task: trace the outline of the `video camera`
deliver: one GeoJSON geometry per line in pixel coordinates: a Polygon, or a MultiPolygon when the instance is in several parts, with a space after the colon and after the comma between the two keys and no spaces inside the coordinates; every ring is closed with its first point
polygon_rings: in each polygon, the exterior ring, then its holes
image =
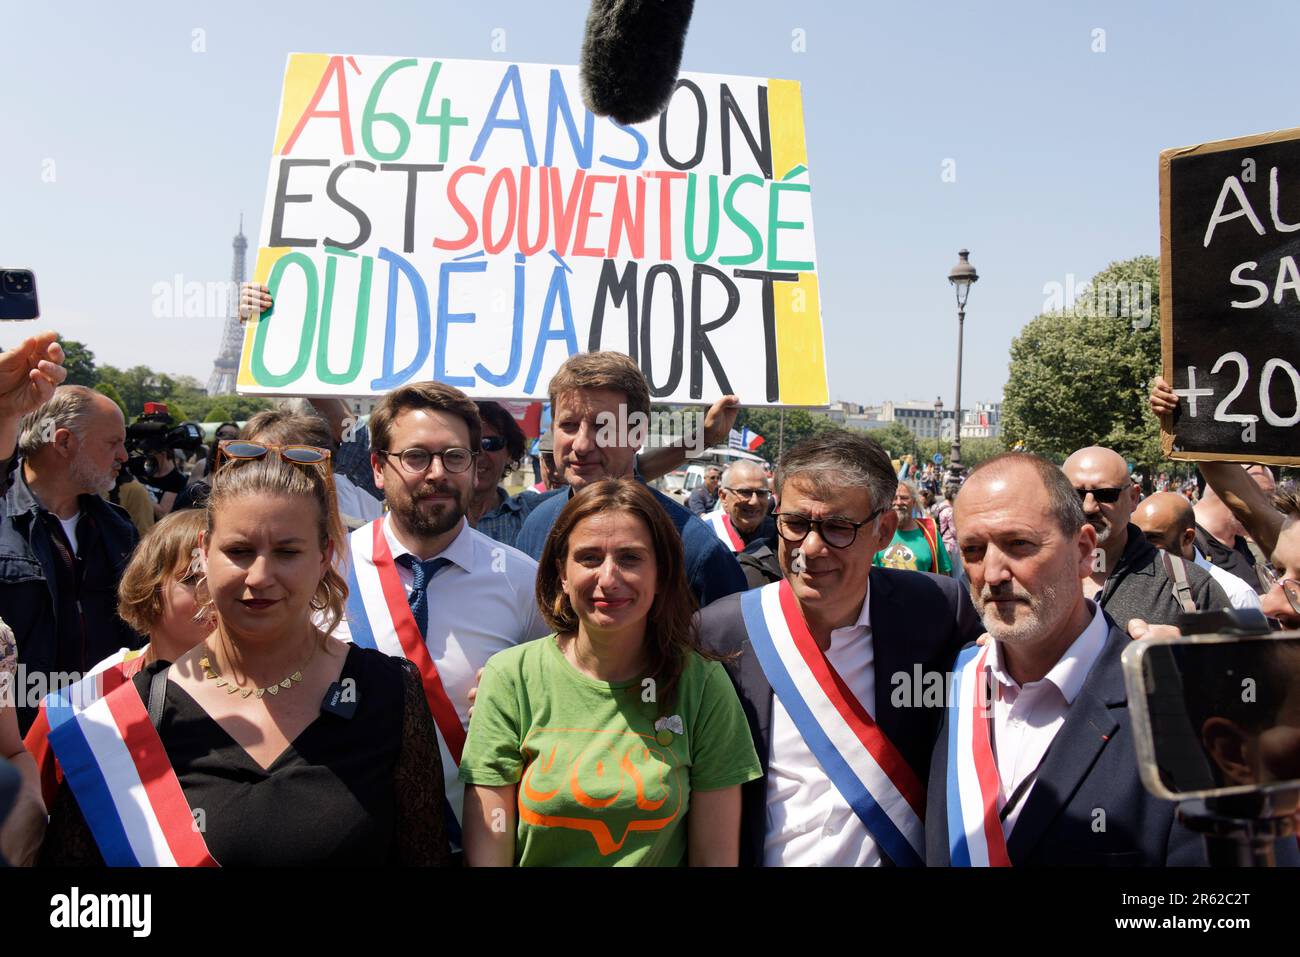
{"type": "Polygon", "coordinates": [[[143,481],[154,477],[158,467],[154,455],[161,451],[176,449],[186,452],[191,452],[203,447],[203,435],[199,426],[191,421],[175,424],[164,403],[146,402],[142,416],[126,428],[126,447],[129,457],[125,467],[138,479],[143,481]]]}

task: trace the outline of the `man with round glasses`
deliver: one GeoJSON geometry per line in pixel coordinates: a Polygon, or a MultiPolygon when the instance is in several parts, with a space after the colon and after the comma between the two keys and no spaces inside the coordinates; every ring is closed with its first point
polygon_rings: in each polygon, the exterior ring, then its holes
{"type": "Polygon", "coordinates": [[[1150,624],[1175,624],[1180,613],[1230,608],[1229,597],[1207,572],[1175,555],[1155,549],[1131,519],[1141,491],[1130,479],[1126,460],[1113,450],[1096,446],[1080,449],[1068,457],[1061,468],[1080,497],[1086,519],[1098,534],[1091,577],[1083,580],[1084,596],[1097,602],[1127,632],[1130,619],[1140,619],[1150,624]]]}
{"type": "Polygon", "coordinates": [[[383,396],[369,420],[375,485],[382,490],[390,512],[383,518],[359,528],[350,535],[347,616],[334,635],[411,661],[417,666],[437,729],[447,787],[446,820],[454,849],[458,849],[462,795],[458,767],[468,722],[469,694],[478,672],[493,653],[549,633],[534,600],[536,561],[472,528],[466,519],[476,477],[475,461],[481,452],[481,421],[476,405],[458,389],[436,381],[407,384],[383,396]]]}
{"type": "Polygon", "coordinates": [[[891,508],[897,480],[887,454],[874,439],[854,431],[830,430],[799,443],[784,455],[776,471],[778,554],[782,580],[711,604],[700,615],[701,642],[721,655],[740,696],[765,775],[742,789],[742,864],[811,866],[918,865],[924,861],[923,813],[930,752],[942,713],[944,678],[960,646],[976,639],[983,630],[968,595],[949,577],[872,566],[873,555],[892,539],[898,516],[891,508]]]}

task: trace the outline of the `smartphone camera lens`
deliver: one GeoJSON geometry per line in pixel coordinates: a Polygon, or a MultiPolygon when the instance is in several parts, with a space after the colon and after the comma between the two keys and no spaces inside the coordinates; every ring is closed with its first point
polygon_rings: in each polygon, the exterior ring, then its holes
{"type": "Polygon", "coordinates": [[[33,276],[31,272],[26,270],[8,270],[0,273],[0,290],[11,295],[17,295],[30,296],[33,289],[33,276]]]}

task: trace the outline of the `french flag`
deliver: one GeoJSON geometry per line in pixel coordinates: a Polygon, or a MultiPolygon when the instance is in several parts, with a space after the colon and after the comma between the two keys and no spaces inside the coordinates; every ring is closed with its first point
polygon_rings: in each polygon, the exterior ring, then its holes
{"type": "Polygon", "coordinates": [[[729,447],[742,449],[752,452],[756,451],[765,441],[763,437],[745,427],[740,430],[731,429],[729,435],[729,447]]]}

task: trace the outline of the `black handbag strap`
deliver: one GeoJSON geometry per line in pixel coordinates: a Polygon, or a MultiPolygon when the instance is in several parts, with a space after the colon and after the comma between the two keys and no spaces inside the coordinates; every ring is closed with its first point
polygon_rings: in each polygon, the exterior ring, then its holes
{"type": "Polygon", "coordinates": [[[167,680],[170,664],[155,673],[150,680],[147,708],[150,721],[156,731],[160,729],[165,699],[167,680]]]}

